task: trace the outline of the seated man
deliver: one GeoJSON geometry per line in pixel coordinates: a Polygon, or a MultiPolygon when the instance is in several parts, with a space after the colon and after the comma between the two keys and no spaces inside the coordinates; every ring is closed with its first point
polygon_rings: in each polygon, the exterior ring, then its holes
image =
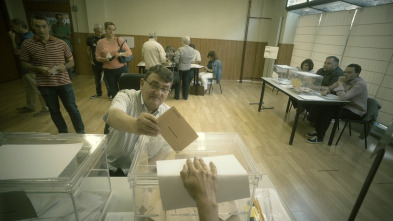
{"type": "Polygon", "coordinates": [[[128,173],[130,167],[138,145],[140,144],[140,135],[157,136],[160,132],[157,117],[163,114],[170,107],[163,103],[166,100],[173,82],[173,73],[168,69],[160,65],[157,65],[150,68],[147,72],[144,78],[140,80],[140,91],[130,90],[120,90],[113,100],[108,113],[108,117],[106,121],[110,126],[109,133],[107,136],[107,157],[111,176],[123,176],[128,173]]]}
{"type": "MultiPolygon", "coordinates": [[[[359,76],[361,71],[361,67],[356,64],[351,64],[346,67],[344,74],[344,77],[340,77],[338,81],[332,85],[326,90],[321,92],[321,95],[325,96],[329,93],[336,93],[340,100],[349,100],[351,103],[345,104],[340,117],[346,119],[361,120],[363,116],[367,111],[367,100],[368,94],[366,82],[361,78],[359,76]]],[[[309,143],[322,143],[326,132],[330,124],[332,119],[336,117],[338,113],[337,106],[317,106],[314,115],[316,121],[315,128],[315,132],[309,133],[306,135],[311,138],[305,140],[309,143]]]]}
{"type": "MultiPolygon", "coordinates": [[[[321,87],[317,88],[312,88],[312,89],[320,91],[326,90],[330,86],[338,81],[339,77],[344,75],[343,70],[338,66],[339,62],[338,58],[334,56],[330,56],[325,59],[325,61],[323,67],[318,70],[316,74],[323,76],[321,87]]],[[[315,120],[314,113],[318,110],[314,110],[318,108],[314,105],[309,105],[302,107],[305,109],[309,112],[307,119],[311,122],[312,126],[313,125],[315,124],[315,120]]],[[[294,106],[296,109],[295,105],[294,106]]]]}

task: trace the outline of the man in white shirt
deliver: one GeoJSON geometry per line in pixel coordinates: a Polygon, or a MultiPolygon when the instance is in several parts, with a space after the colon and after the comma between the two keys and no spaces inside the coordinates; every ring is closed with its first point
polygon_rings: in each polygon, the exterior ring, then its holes
{"type": "MultiPolygon", "coordinates": [[[[191,43],[188,45],[193,48],[195,53],[194,56],[194,57],[191,62],[193,64],[201,64],[201,56],[199,51],[195,49],[195,45],[191,43]]],[[[190,75],[189,80],[190,78],[190,84],[194,78],[195,74],[196,74],[197,70],[193,69],[190,70],[190,75]]]]}
{"type": "Polygon", "coordinates": [[[144,78],[140,80],[140,90],[123,90],[119,91],[113,100],[109,109],[106,121],[110,126],[109,133],[107,137],[106,152],[111,176],[123,176],[127,174],[132,162],[132,160],[140,144],[142,135],[153,136],[157,136],[160,132],[157,118],[170,108],[164,102],[168,97],[173,81],[173,72],[159,64],[150,68],[147,72],[144,78]]]}
{"type": "Polygon", "coordinates": [[[158,65],[160,65],[166,62],[166,55],[165,51],[160,43],[157,42],[157,36],[155,32],[150,32],[149,35],[149,40],[143,44],[142,53],[145,63],[145,68],[148,69],[153,66],[158,65]]]}
{"type": "Polygon", "coordinates": [[[195,49],[195,45],[191,43],[188,45],[193,48],[195,52],[194,59],[193,57],[192,63],[195,64],[201,64],[201,56],[199,51],[195,49]]]}

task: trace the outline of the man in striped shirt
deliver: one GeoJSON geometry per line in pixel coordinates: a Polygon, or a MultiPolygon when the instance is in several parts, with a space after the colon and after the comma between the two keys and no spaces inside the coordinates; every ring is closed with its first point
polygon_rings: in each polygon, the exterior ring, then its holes
{"type": "Polygon", "coordinates": [[[64,106],[69,114],[76,133],[84,133],[84,125],[82,121],[80,113],[75,102],[75,98],[70,79],[67,72],[68,69],[74,66],[74,62],[72,54],[67,44],[63,41],[54,37],[49,34],[50,28],[47,18],[41,14],[35,14],[32,18],[32,27],[35,33],[34,37],[25,41],[22,45],[20,58],[23,66],[27,69],[36,73],[36,83],[49,109],[52,119],[60,133],[68,133],[67,125],[60,111],[59,98],[61,99],[64,106]]]}

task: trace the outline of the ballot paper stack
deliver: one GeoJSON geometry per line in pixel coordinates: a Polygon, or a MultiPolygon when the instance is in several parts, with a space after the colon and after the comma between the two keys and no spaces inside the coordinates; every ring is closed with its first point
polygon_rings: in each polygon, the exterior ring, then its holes
{"type": "Polygon", "coordinates": [[[106,213],[106,209],[111,197],[111,190],[104,147],[105,141],[105,135],[69,134],[52,135],[39,133],[7,133],[2,135],[2,143],[0,147],[0,167],[4,169],[0,170],[0,199],[3,203],[0,209],[0,220],[16,220],[23,219],[46,220],[102,220],[106,213]]]}
{"type": "Polygon", "coordinates": [[[199,132],[197,139],[181,151],[175,151],[162,136],[152,137],[144,136],[141,142],[141,145],[136,154],[130,169],[128,176],[130,187],[133,191],[134,195],[134,202],[135,220],[198,220],[197,211],[195,204],[189,196],[184,188],[181,180],[180,172],[187,158],[201,157],[208,165],[210,161],[215,163],[218,172],[217,183],[218,187],[217,200],[219,203],[219,217],[223,220],[249,220],[254,197],[255,190],[262,178],[262,174],[258,169],[254,160],[240,137],[237,133],[203,133],[199,132]]]}

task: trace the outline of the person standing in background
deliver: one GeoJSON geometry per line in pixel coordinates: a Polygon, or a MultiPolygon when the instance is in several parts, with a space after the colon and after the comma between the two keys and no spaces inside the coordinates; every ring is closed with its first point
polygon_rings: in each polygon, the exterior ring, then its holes
{"type": "Polygon", "coordinates": [[[194,49],[189,46],[190,41],[190,37],[188,36],[184,36],[183,38],[182,36],[182,41],[183,45],[177,51],[175,55],[175,62],[178,63],[179,73],[179,81],[175,87],[175,99],[179,101],[180,95],[180,88],[182,88],[182,95],[183,99],[187,100],[188,98],[189,89],[190,83],[190,72],[192,59],[194,58],[194,53],[195,55],[194,49]]]}
{"type": "MultiPolygon", "coordinates": [[[[35,78],[36,74],[22,67],[21,63],[18,58],[18,67],[23,80],[26,91],[26,105],[22,107],[16,108],[17,111],[22,113],[31,112],[35,111],[35,96],[38,95],[41,106],[41,110],[33,114],[34,117],[48,115],[49,111],[44,99],[39,91],[37,87],[35,78]]],[[[11,30],[9,33],[9,35],[14,52],[14,53],[19,59],[21,47],[24,40],[32,38],[34,36],[33,32],[29,31],[27,26],[25,22],[17,18],[15,18],[10,21],[11,30]],[[17,43],[15,37],[15,33],[19,35],[19,40],[17,43]]]]}
{"type": "Polygon", "coordinates": [[[94,27],[93,32],[94,30],[94,35],[88,37],[86,42],[87,48],[87,52],[90,63],[91,63],[94,76],[95,80],[96,90],[96,94],[90,97],[92,99],[97,98],[102,96],[102,88],[101,86],[102,80],[104,81],[107,89],[109,92],[108,86],[106,80],[103,76],[103,63],[96,60],[96,55],[95,55],[97,44],[99,40],[104,38],[103,33],[103,28],[101,24],[95,24],[94,27]]]}
{"type": "Polygon", "coordinates": [[[67,125],[60,110],[59,97],[70,117],[76,133],[85,133],[81,116],[75,101],[75,97],[71,82],[67,70],[74,66],[74,60],[70,49],[65,42],[50,35],[50,27],[48,19],[42,14],[33,14],[31,23],[35,34],[33,38],[25,40],[22,45],[20,57],[23,67],[31,71],[36,73],[36,79],[37,85],[49,109],[51,117],[59,132],[60,133],[68,133],[67,125]]]}
{"type": "MultiPolygon", "coordinates": [[[[191,43],[188,45],[193,48],[195,52],[194,57],[195,58],[193,58],[191,63],[194,64],[201,64],[201,56],[199,51],[195,49],[195,45],[191,43]]],[[[190,78],[189,76],[190,82],[191,82],[195,75],[198,70],[192,69],[190,71],[190,78]]]]}
{"type": "Polygon", "coordinates": [[[192,60],[192,64],[201,64],[201,56],[199,51],[195,49],[195,45],[191,43],[190,42],[189,46],[194,49],[194,56],[192,60]]]}
{"type": "Polygon", "coordinates": [[[145,68],[148,69],[153,66],[158,65],[160,65],[166,62],[166,54],[161,44],[157,42],[157,36],[155,32],[150,32],[148,36],[149,40],[144,43],[142,49],[142,56],[145,62],[145,68]]]}
{"type": "MultiPolygon", "coordinates": [[[[57,21],[57,23],[53,24],[51,29],[54,37],[61,39],[66,42],[72,52],[73,52],[73,48],[71,42],[71,30],[69,25],[64,22],[64,16],[61,14],[56,14],[55,17],[57,21]]],[[[70,79],[72,79],[72,76],[73,68],[68,68],[67,71],[69,75],[70,79]]]]}
{"type": "Polygon", "coordinates": [[[104,26],[105,30],[105,38],[98,41],[96,51],[96,57],[97,61],[102,62],[104,70],[105,77],[107,81],[109,89],[109,96],[110,100],[113,100],[119,90],[119,86],[118,85],[120,77],[122,73],[128,73],[128,68],[126,64],[119,62],[118,57],[121,56],[128,57],[132,55],[132,52],[127,44],[124,39],[115,36],[116,27],[114,23],[110,22],[105,22],[104,26]],[[123,48],[124,52],[119,52],[120,46],[124,43],[123,48]]]}

